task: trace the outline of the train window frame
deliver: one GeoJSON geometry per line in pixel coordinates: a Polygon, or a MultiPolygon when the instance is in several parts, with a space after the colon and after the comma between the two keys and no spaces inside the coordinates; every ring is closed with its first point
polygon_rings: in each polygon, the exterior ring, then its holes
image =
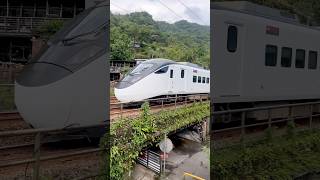
{"type": "Polygon", "coordinates": [[[207,77],[206,79],[206,83],[209,84],[210,80],[211,79],[207,77]]]}
{"type": "Polygon", "coordinates": [[[155,74],[162,74],[167,73],[167,72],[169,68],[169,66],[166,66],[161,68],[156,71],[155,70],[155,74]]]}
{"type": "Polygon", "coordinates": [[[302,69],[306,68],[305,67],[305,64],[306,54],[304,49],[296,49],[296,53],[295,64],[295,68],[302,69]],[[303,53],[303,58],[299,59],[298,60],[298,55],[300,52],[303,53]],[[299,62],[300,61],[302,62],[299,62]]]}
{"type": "Polygon", "coordinates": [[[183,79],[185,75],[185,70],[183,69],[181,69],[181,78],[183,79]]]}
{"type": "Polygon", "coordinates": [[[197,83],[197,76],[193,76],[193,83],[197,83]]]}
{"type": "Polygon", "coordinates": [[[292,48],[288,47],[282,47],[281,50],[281,67],[290,68],[292,65],[292,48]],[[283,53],[287,51],[289,55],[290,56],[286,56],[286,55],[287,54],[283,53]]]}
{"type": "Polygon", "coordinates": [[[206,77],[202,77],[202,83],[205,84],[206,82],[206,77]]]}
{"type": "Polygon", "coordinates": [[[202,76],[198,76],[198,81],[196,82],[201,83],[202,78],[200,77],[202,76]]]}
{"type": "Polygon", "coordinates": [[[278,47],[275,45],[267,44],[265,47],[265,66],[271,67],[275,67],[277,65],[278,57],[278,47]],[[268,53],[271,54],[273,54],[273,58],[272,56],[273,59],[270,59],[270,57],[268,57],[268,53]],[[273,50],[276,50],[273,52],[268,52],[268,49],[271,49],[274,48],[273,50]]]}
{"type": "Polygon", "coordinates": [[[228,27],[227,36],[227,50],[232,53],[236,52],[238,43],[238,27],[233,25],[229,25],[228,27]]]}
{"type": "Polygon", "coordinates": [[[318,65],[317,61],[318,57],[318,52],[316,51],[309,51],[308,58],[308,69],[314,70],[317,69],[317,65],[318,65]],[[314,54],[315,55],[315,59],[311,59],[312,56],[310,55],[314,54]],[[312,61],[313,60],[315,61],[312,61]]]}
{"type": "Polygon", "coordinates": [[[173,78],[173,69],[170,69],[170,78],[173,78]]]}

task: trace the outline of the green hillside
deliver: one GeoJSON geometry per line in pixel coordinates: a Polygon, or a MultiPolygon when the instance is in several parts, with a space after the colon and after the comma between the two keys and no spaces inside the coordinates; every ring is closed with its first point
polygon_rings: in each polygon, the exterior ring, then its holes
{"type": "Polygon", "coordinates": [[[111,54],[111,60],[131,60],[137,58],[147,59],[148,58],[166,58],[179,61],[188,61],[208,67],[210,59],[209,51],[210,33],[210,27],[188,22],[184,20],[171,24],[161,21],[157,21],[153,20],[152,16],[146,12],[138,12],[125,15],[119,15],[111,14],[110,36],[111,54]]]}

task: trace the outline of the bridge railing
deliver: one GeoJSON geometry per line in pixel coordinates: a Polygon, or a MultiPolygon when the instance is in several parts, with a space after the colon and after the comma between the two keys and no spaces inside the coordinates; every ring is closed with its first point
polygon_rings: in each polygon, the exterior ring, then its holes
{"type": "Polygon", "coordinates": [[[178,108],[182,106],[185,106],[191,103],[198,102],[202,102],[210,100],[210,95],[208,94],[198,94],[184,95],[180,95],[174,94],[166,97],[154,98],[139,101],[131,102],[111,102],[113,101],[111,98],[110,105],[110,117],[113,119],[125,117],[125,115],[130,114],[130,118],[138,115],[140,113],[137,113],[136,108],[143,104],[143,103],[147,102],[151,105],[150,106],[151,111],[156,112],[161,111],[165,109],[174,109],[178,108]]]}
{"type": "Polygon", "coordinates": [[[254,141],[266,138],[267,133],[271,136],[279,136],[285,134],[288,127],[298,131],[310,129],[320,128],[320,101],[316,101],[314,102],[310,102],[269,106],[231,110],[211,112],[211,135],[214,148],[222,148],[230,145],[231,146],[238,143],[242,143],[244,144],[249,141],[254,141]]]}

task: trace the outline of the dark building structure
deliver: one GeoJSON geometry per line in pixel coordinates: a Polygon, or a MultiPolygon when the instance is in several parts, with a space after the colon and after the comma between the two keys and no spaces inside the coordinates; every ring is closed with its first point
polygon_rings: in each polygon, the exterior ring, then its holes
{"type": "Polygon", "coordinates": [[[33,46],[39,49],[41,46],[35,44],[32,32],[41,26],[44,22],[52,20],[61,20],[65,21],[72,18],[81,12],[86,8],[91,6],[94,4],[94,0],[0,0],[0,63],[7,62],[13,62],[24,63],[32,57],[33,46]]]}

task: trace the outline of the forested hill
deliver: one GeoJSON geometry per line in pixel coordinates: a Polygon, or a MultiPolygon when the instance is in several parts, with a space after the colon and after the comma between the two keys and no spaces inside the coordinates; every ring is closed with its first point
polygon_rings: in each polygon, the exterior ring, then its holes
{"type": "Polygon", "coordinates": [[[125,15],[111,14],[110,36],[111,36],[110,42],[111,48],[111,60],[125,60],[155,58],[166,58],[178,61],[188,61],[208,67],[210,59],[209,51],[210,33],[210,27],[188,22],[184,20],[172,24],[162,21],[157,21],[153,20],[152,16],[146,12],[137,12],[125,15]]]}

